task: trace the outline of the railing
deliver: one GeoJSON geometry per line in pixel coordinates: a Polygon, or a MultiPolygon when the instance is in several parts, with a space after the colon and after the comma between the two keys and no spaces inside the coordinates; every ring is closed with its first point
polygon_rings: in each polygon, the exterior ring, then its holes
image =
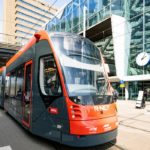
{"type": "MultiPolygon", "coordinates": [[[[125,10],[122,8],[125,6],[120,6],[114,9],[113,7],[114,5],[112,4],[114,3],[110,4],[97,11],[93,13],[89,14],[90,13],[87,13],[86,22],[86,27],[87,29],[93,27],[91,26],[95,26],[97,23],[101,22],[112,15],[113,14],[119,15],[120,16],[124,16],[125,14],[125,10]]],[[[58,26],[58,22],[53,21],[57,18],[58,20],[57,16],[48,23],[46,27],[46,30],[53,31],[61,31],[70,32],[79,33],[83,31],[83,16],[82,12],[78,11],[80,12],[77,17],[78,19],[78,23],[75,24],[77,25],[73,25],[74,20],[73,19],[72,17],[70,19],[70,25],[69,29],[66,25],[66,21],[67,22],[65,18],[67,16],[62,16],[63,20],[59,19],[59,24],[58,26]],[[62,24],[65,26],[62,30],[61,25],[62,24]]],[[[73,13],[73,11],[70,12],[73,13]]],[[[79,6],[81,7],[83,6],[79,6]]],[[[82,8],[78,8],[80,9],[82,8]]],[[[72,15],[74,14],[70,15],[72,16],[72,15]]],[[[74,19],[76,19],[75,17],[74,19]]]]}

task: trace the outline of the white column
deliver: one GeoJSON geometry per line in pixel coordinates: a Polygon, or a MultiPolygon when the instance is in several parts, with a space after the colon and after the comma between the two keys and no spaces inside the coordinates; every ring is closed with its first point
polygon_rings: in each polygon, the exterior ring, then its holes
{"type": "Polygon", "coordinates": [[[129,98],[129,87],[128,82],[125,82],[125,100],[128,100],[129,98]]]}
{"type": "Polygon", "coordinates": [[[129,22],[123,17],[118,16],[116,15],[112,15],[111,19],[112,29],[113,43],[114,47],[114,51],[115,63],[117,76],[121,79],[122,79],[125,77],[123,76],[127,76],[128,64],[130,51],[130,47],[131,31],[131,26],[129,22]]]}

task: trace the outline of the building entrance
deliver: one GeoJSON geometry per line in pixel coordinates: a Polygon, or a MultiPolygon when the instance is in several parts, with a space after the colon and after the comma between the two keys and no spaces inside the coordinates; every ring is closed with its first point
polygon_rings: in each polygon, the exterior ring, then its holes
{"type": "Polygon", "coordinates": [[[142,91],[146,90],[147,92],[147,101],[150,101],[150,81],[135,81],[133,82],[129,82],[129,99],[132,100],[136,100],[138,96],[138,92],[141,90],[144,90],[142,91]]]}

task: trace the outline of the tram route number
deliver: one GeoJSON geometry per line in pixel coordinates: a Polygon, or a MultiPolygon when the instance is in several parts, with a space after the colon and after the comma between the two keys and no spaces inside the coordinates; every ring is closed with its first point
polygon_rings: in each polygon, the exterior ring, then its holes
{"type": "Polygon", "coordinates": [[[97,111],[105,111],[109,109],[109,105],[102,105],[100,106],[94,106],[94,110],[97,111]]]}

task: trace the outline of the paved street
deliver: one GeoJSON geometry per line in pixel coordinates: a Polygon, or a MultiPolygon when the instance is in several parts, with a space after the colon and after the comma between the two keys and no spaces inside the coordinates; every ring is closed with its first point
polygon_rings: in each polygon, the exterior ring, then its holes
{"type": "Polygon", "coordinates": [[[142,109],[136,109],[135,106],[135,101],[118,101],[117,104],[118,102],[119,122],[119,132],[116,144],[121,147],[122,147],[127,150],[150,150],[150,102],[147,102],[146,104],[146,108],[142,109]]]}
{"type": "MultiPolygon", "coordinates": [[[[4,111],[0,109],[0,150],[77,150],[80,148],[72,148],[58,144],[59,143],[52,142],[42,138],[35,136],[31,134],[22,127],[11,117],[5,112],[4,111]],[[5,147],[6,146],[8,147],[5,147]]],[[[106,144],[90,148],[83,148],[83,150],[95,150],[100,149],[105,150],[103,149],[114,150],[119,150],[119,148],[118,148],[111,143],[107,143],[109,144],[106,144]]]]}
{"type": "MultiPolygon", "coordinates": [[[[118,101],[117,104],[118,104],[119,118],[120,125],[119,128],[119,132],[116,145],[111,144],[113,143],[109,143],[102,145],[98,146],[89,148],[83,148],[81,149],[84,150],[118,150],[122,149],[131,150],[149,150],[150,148],[149,140],[150,138],[150,103],[148,103],[145,109],[135,109],[135,102],[133,101],[125,102],[127,101],[118,101]]],[[[59,143],[52,142],[47,140],[33,135],[28,132],[23,128],[12,118],[6,113],[4,111],[0,109],[0,150],[54,150],[78,150],[82,148],[73,148],[72,148],[58,144],[59,143]]]]}

